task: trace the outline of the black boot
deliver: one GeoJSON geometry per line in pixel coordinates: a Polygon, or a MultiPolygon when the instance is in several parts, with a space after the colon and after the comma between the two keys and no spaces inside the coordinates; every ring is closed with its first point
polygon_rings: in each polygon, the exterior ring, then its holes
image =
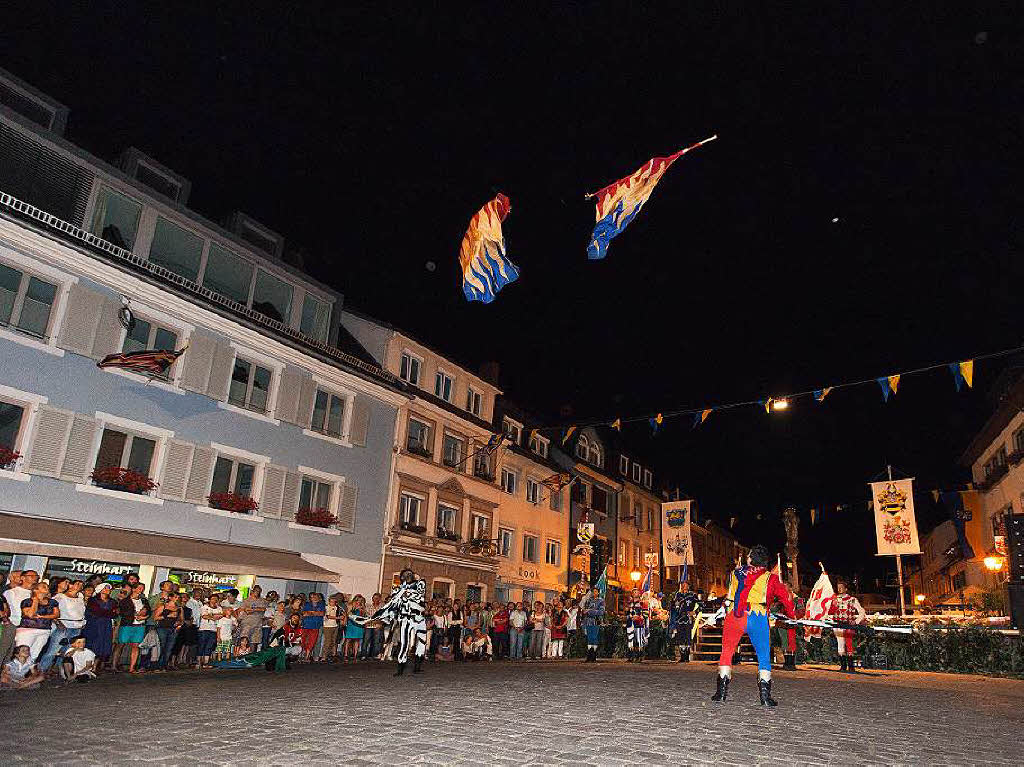
{"type": "Polygon", "coordinates": [[[771,680],[767,680],[759,679],[758,684],[760,702],[762,706],[769,707],[774,707],[779,704],[771,697],[771,680]]]}
{"type": "Polygon", "coordinates": [[[717,685],[716,692],[711,699],[717,702],[722,702],[726,701],[727,697],[730,678],[719,674],[717,677],[717,685]]]}
{"type": "Polygon", "coordinates": [[[855,660],[854,656],[847,656],[848,659],[846,671],[849,673],[857,673],[855,665],[855,660]]]}
{"type": "Polygon", "coordinates": [[[413,673],[422,673],[422,668],[423,658],[417,655],[414,659],[413,673]]]}
{"type": "Polygon", "coordinates": [[[682,649],[680,662],[687,663],[690,659],[690,653],[691,651],[689,647],[685,647],[682,649]]]}
{"type": "Polygon", "coordinates": [[[397,670],[395,671],[394,676],[399,676],[403,675],[404,671],[405,671],[406,663],[399,663],[397,666],[397,670]]]}
{"type": "Polygon", "coordinates": [[[848,671],[848,656],[844,655],[840,656],[841,666],[840,670],[844,672],[848,671]]]}
{"type": "Polygon", "coordinates": [[[795,659],[795,654],[791,653],[784,654],[785,661],[782,670],[794,671],[796,670],[795,659]]]}

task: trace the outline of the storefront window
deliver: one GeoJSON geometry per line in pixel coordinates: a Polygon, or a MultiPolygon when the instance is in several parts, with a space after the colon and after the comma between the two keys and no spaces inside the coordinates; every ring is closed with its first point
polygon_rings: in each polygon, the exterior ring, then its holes
{"type": "Polygon", "coordinates": [[[71,558],[49,558],[42,578],[48,579],[55,577],[61,577],[84,581],[95,575],[103,576],[105,582],[110,583],[116,587],[124,582],[128,575],[133,574],[138,575],[140,568],[139,564],[118,563],[99,560],[71,558]]]}
{"type": "Polygon", "coordinates": [[[181,590],[190,592],[195,588],[199,587],[214,591],[224,591],[232,589],[239,589],[239,599],[247,598],[248,588],[239,587],[238,583],[242,576],[235,574],[227,574],[203,571],[172,569],[168,575],[168,580],[178,584],[181,590]]]}

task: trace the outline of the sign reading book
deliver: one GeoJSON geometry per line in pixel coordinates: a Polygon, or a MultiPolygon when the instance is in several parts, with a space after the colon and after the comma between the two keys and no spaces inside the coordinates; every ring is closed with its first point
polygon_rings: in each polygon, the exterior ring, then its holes
{"type": "Polygon", "coordinates": [[[662,504],[662,538],[664,549],[663,565],[667,567],[680,567],[684,565],[692,565],[694,561],[693,556],[690,524],[691,520],[691,500],[667,502],[662,504]]]}
{"type": "Polygon", "coordinates": [[[920,549],[914,507],[912,479],[887,480],[870,484],[874,510],[878,555],[890,555],[921,554],[920,549]]]}

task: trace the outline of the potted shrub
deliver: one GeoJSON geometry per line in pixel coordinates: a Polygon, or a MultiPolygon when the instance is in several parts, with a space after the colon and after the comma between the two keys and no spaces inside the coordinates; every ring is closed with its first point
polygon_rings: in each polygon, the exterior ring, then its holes
{"type": "Polygon", "coordinates": [[[305,507],[299,509],[294,520],[298,524],[323,528],[331,527],[337,521],[337,517],[331,513],[328,509],[320,507],[316,508],[311,508],[305,507]]]}
{"type": "Polygon", "coordinates": [[[101,488],[136,494],[146,494],[156,488],[158,484],[142,473],[121,467],[104,467],[93,471],[90,477],[96,486],[101,488]]]}
{"type": "Polygon", "coordinates": [[[250,514],[258,510],[258,504],[256,500],[248,496],[237,493],[227,492],[222,493],[213,493],[207,497],[209,504],[211,508],[245,514],[250,514]]]}
{"type": "Polygon", "coordinates": [[[453,541],[459,541],[461,537],[458,533],[447,529],[443,527],[438,527],[437,532],[437,537],[444,540],[453,541]]]}
{"type": "Polygon", "coordinates": [[[413,533],[422,534],[426,532],[426,527],[422,525],[418,525],[407,522],[403,522],[401,525],[402,529],[413,533]]]}
{"type": "Polygon", "coordinates": [[[22,455],[18,452],[5,446],[0,446],[0,469],[13,470],[17,461],[22,455]]]}

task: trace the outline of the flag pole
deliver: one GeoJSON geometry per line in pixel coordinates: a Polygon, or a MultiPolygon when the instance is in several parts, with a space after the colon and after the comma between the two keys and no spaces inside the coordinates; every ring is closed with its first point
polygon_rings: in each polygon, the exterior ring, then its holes
{"type": "MultiPolygon", "coordinates": [[[[675,156],[678,157],[683,155],[694,149],[698,148],[718,138],[717,134],[714,135],[689,146],[678,152],[675,156]]],[[[602,189],[597,192],[584,194],[584,199],[590,199],[598,195],[602,189]]]]}
{"type": "MultiPolygon", "coordinates": [[[[898,617],[902,619],[905,613],[905,602],[901,559],[901,555],[897,552],[896,558],[898,589],[898,617]]],[[[891,464],[887,466],[888,479],[892,483],[892,469],[891,464]]]]}

